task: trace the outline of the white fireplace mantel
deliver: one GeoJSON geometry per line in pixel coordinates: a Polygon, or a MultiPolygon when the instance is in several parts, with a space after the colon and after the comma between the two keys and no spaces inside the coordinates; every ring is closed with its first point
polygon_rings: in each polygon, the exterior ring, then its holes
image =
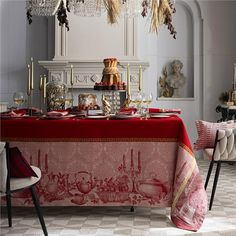
{"type": "Polygon", "coordinates": [[[138,75],[140,66],[145,70],[149,65],[149,63],[138,59],[137,52],[137,22],[135,18],[124,18],[119,20],[119,23],[113,26],[107,24],[106,16],[88,18],[76,16],[73,14],[69,14],[68,17],[70,24],[70,29],[68,32],[64,26],[59,26],[56,20],[49,19],[49,35],[48,39],[49,51],[54,51],[53,55],[51,55],[53,59],[48,61],[39,61],[39,64],[48,70],[48,80],[51,81],[56,79],[66,83],[69,88],[70,86],[70,71],[71,65],[73,65],[74,81],[74,88],[93,88],[94,84],[101,81],[103,68],[104,69],[103,58],[116,57],[119,62],[118,69],[121,75],[122,82],[126,82],[126,70],[128,64],[130,65],[131,83],[131,89],[135,89],[138,84],[138,75]]]}
{"type": "MultiPolygon", "coordinates": [[[[103,62],[99,60],[95,61],[95,60],[77,60],[73,61],[39,61],[39,64],[46,68],[49,72],[48,76],[50,81],[55,80],[59,80],[65,83],[70,88],[70,81],[71,65],[73,65],[74,83],[74,88],[93,88],[95,83],[101,81],[102,77],[102,73],[104,66],[103,62]]],[[[146,62],[136,61],[119,61],[118,65],[118,69],[121,75],[121,80],[126,83],[127,77],[127,68],[128,63],[130,65],[131,83],[131,88],[136,89],[138,85],[138,78],[140,65],[144,71],[150,64],[146,62]]]]}

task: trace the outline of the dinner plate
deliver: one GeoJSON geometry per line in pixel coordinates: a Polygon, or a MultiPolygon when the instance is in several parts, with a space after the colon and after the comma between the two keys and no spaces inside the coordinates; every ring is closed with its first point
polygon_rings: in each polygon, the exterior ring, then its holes
{"type": "Polygon", "coordinates": [[[153,118],[165,118],[170,117],[170,115],[156,114],[150,114],[150,117],[153,118]]]}
{"type": "Polygon", "coordinates": [[[72,118],[76,116],[77,115],[68,114],[70,115],[60,116],[45,116],[41,117],[42,119],[53,120],[62,120],[72,118]]]}
{"type": "Polygon", "coordinates": [[[120,119],[129,119],[136,118],[140,117],[140,114],[134,114],[130,115],[124,114],[118,114],[114,116],[115,118],[120,119]]]}
{"type": "Polygon", "coordinates": [[[177,113],[171,112],[161,112],[159,113],[150,113],[150,115],[168,115],[166,116],[175,115],[179,115],[177,113]]]}
{"type": "Polygon", "coordinates": [[[87,116],[86,118],[91,119],[105,119],[109,117],[109,115],[89,115],[91,116],[87,116]]]}

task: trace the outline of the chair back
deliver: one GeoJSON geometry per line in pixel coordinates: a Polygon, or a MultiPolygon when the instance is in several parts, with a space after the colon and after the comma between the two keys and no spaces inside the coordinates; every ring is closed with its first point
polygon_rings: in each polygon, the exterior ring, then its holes
{"type": "Polygon", "coordinates": [[[228,129],[224,130],[217,130],[216,139],[213,156],[213,160],[218,161],[236,161],[236,129],[228,129]]]}
{"type": "Polygon", "coordinates": [[[7,162],[6,155],[5,144],[7,143],[3,142],[0,142],[0,192],[5,193],[6,191],[7,175],[8,174],[7,167],[7,162]]]}

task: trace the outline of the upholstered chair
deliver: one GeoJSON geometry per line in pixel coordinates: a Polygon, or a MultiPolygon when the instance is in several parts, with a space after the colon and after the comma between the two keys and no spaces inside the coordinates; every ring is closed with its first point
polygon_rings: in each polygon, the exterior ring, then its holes
{"type": "Polygon", "coordinates": [[[211,160],[208,171],[205,184],[205,188],[206,190],[212,170],[214,164],[217,164],[213,186],[210,201],[209,210],[213,209],[212,208],[213,202],[219,176],[220,172],[221,164],[224,163],[234,163],[236,160],[236,129],[227,129],[225,130],[217,130],[216,138],[214,148],[210,149],[205,149],[204,151],[204,155],[211,159],[211,160]]]}
{"type": "Polygon", "coordinates": [[[34,176],[29,177],[19,178],[11,178],[10,176],[9,149],[9,145],[8,143],[0,142],[0,192],[0,196],[6,196],[8,219],[9,228],[10,227],[12,227],[11,203],[11,193],[19,191],[21,191],[24,189],[29,188],[29,189],[31,193],[33,202],[43,230],[45,236],[47,236],[48,235],[43,216],[40,208],[38,199],[35,193],[35,186],[39,181],[41,177],[41,173],[40,169],[34,166],[31,166],[32,170],[36,173],[37,177],[32,177],[34,176]]]}

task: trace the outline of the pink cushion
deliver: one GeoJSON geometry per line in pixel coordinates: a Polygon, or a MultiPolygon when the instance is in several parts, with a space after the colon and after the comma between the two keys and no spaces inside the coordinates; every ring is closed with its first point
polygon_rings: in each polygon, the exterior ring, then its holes
{"type": "Polygon", "coordinates": [[[31,176],[38,177],[31,167],[22,155],[18,148],[16,147],[12,147],[14,148],[10,148],[9,153],[10,157],[9,159],[10,173],[10,177],[18,178],[31,177],[31,176]]]}
{"type": "Polygon", "coordinates": [[[236,123],[232,120],[225,122],[215,123],[198,120],[196,121],[196,126],[198,135],[198,139],[197,140],[195,144],[194,142],[194,149],[196,150],[200,150],[206,148],[213,148],[214,146],[216,134],[217,129],[229,129],[236,128],[236,123]]]}

